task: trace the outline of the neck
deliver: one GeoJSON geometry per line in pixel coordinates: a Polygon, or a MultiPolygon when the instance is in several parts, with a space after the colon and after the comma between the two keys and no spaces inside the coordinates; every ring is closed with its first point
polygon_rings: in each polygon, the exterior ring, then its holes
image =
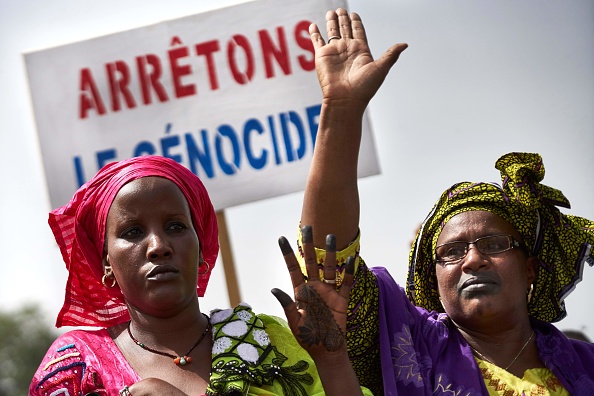
{"type": "MultiPolygon", "coordinates": [[[[463,327],[452,321],[454,325],[468,343],[476,357],[500,367],[511,372],[518,362],[527,360],[534,361],[534,356],[538,357],[536,349],[535,336],[529,322],[525,324],[520,324],[508,329],[496,332],[491,331],[489,332],[477,331],[471,328],[463,327]]],[[[524,370],[519,370],[522,374],[524,370]]]]}
{"type": "Polygon", "coordinates": [[[207,320],[201,312],[197,303],[189,306],[179,312],[163,315],[160,313],[147,313],[133,307],[129,307],[131,326],[133,333],[147,342],[154,341],[160,342],[163,340],[182,340],[187,337],[194,338],[194,334],[199,333],[207,325],[207,320]]]}

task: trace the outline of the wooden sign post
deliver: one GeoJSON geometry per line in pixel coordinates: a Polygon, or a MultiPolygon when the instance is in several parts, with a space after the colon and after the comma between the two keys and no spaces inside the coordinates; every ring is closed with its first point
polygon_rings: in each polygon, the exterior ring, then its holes
{"type": "Polygon", "coordinates": [[[241,301],[240,293],[234,263],[230,240],[227,228],[224,210],[216,211],[216,213],[219,231],[219,239],[221,258],[224,270],[228,292],[230,306],[233,307],[237,306],[241,301]]]}

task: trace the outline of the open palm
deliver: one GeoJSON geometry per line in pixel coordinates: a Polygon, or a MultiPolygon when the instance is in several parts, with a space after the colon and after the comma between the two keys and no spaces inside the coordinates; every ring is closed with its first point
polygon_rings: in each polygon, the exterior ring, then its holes
{"type": "Polygon", "coordinates": [[[282,304],[291,330],[302,347],[310,353],[315,360],[316,355],[338,352],[344,352],[346,348],[345,336],[346,328],[346,318],[349,294],[352,287],[354,267],[353,262],[347,262],[347,269],[346,274],[339,289],[335,288],[336,270],[336,259],[335,242],[332,236],[328,236],[327,241],[326,258],[324,262],[324,278],[320,279],[313,241],[311,227],[307,226],[302,229],[302,242],[307,272],[307,283],[291,247],[285,237],[279,238],[279,244],[292,280],[294,291],[295,303],[286,293],[274,288],[273,293],[282,304]]]}
{"type": "Polygon", "coordinates": [[[348,14],[343,8],[336,11],[328,11],[326,17],[327,33],[329,38],[335,37],[326,44],[317,25],[311,24],[309,31],[315,49],[316,69],[323,95],[325,100],[343,100],[348,99],[361,102],[366,105],[379,88],[392,66],[397,60],[401,52],[407,48],[407,44],[396,44],[386,51],[379,59],[374,61],[369,48],[364,27],[358,14],[354,13],[348,14]]]}

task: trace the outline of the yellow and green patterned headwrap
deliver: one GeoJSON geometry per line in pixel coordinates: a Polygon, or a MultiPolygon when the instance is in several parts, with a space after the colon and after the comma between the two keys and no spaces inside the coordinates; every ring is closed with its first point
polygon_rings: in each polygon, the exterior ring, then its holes
{"type": "Polygon", "coordinates": [[[545,171],[541,156],[533,153],[510,153],[500,157],[494,166],[501,172],[502,187],[495,183],[473,182],[457,183],[443,193],[423,223],[411,248],[406,289],[409,298],[416,305],[430,310],[444,311],[438,297],[434,258],[436,242],[445,224],[453,217],[462,212],[480,210],[488,211],[498,215],[510,222],[519,232],[531,255],[538,257],[539,263],[533,291],[528,307],[530,316],[548,322],[559,321],[566,316],[564,300],[582,278],[582,273],[585,262],[593,267],[594,222],[586,219],[561,213],[557,207],[570,208],[570,203],[561,191],[541,184],[545,171]]]}

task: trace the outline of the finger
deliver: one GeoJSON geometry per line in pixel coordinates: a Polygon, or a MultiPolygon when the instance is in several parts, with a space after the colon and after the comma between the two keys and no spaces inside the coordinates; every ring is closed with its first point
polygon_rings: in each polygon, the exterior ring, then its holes
{"type": "Polygon", "coordinates": [[[304,278],[299,265],[297,259],[294,254],[289,242],[285,237],[281,236],[278,241],[284,259],[291,278],[291,281],[294,288],[297,288],[305,283],[304,278]]]}
{"type": "Polygon", "coordinates": [[[354,39],[363,40],[367,43],[367,39],[365,30],[364,26],[360,17],[357,13],[353,12],[351,14],[351,24],[352,34],[354,39]]]}
{"type": "Polygon", "coordinates": [[[336,281],[336,238],[334,234],[329,234],[326,238],[326,252],[324,264],[324,279],[327,281],[336,281]]]}
{"type": "Polygon", "coordinates": [[[297,309],[296,305],[293,301],[290,296],[283,291],[277,288],[272,288],[271,292],[279,302],[283,308],[286,317],[289,324],[298,322],[300,318],[300,314],[297,309]]]}
{"type": "Polygon", "coordinates": [[[331,10],[326,13],[326,24],[327,36],[328,38],[337,36],[340,37],[340,35],[338,19],[336,12],[331,10]]]}
{"type": "Polygon", "coordinates": [[[353,256],[349,256],[346,261],[345,266],[345,272],[339,293],[342,297],[348,300],[350,292],[353,286],[354,282],[355,260],[353,256]]]}
{"type": "Polygon", "coordinates": [[[314,47],[314,49],[317,49],[324,46],[325,42],[320,32],[318,27],[315,23],[311,23],[309,27],[309,32],[311,41],[314,47]]]}
{"type": "Polygon", "coordinates": [[[320,277],[318,267],[317,259],[313,242],[313,234],[312,227],[308,225],[301,228],[302,240],[302,244],[308,279],[308,282],[315,281],[319,281],[320,277]]]}
{"type": "Polygon", "coordinates": [[[340,35],[343,38],[352,38],[351,21],[347,11],[344,9],[340,8],[335,12],[338,16],[338,20],[340,35]]]}
{"type": "Polygon", "coordinates": [[[387,74],[389,70],[396,62],[399,58],[400,54],[409,46],[405,43],[401,43],[392,46],[378,59],[377,59],[376,63],[380,68],[384,69],[385,73],[387,74]]]}

